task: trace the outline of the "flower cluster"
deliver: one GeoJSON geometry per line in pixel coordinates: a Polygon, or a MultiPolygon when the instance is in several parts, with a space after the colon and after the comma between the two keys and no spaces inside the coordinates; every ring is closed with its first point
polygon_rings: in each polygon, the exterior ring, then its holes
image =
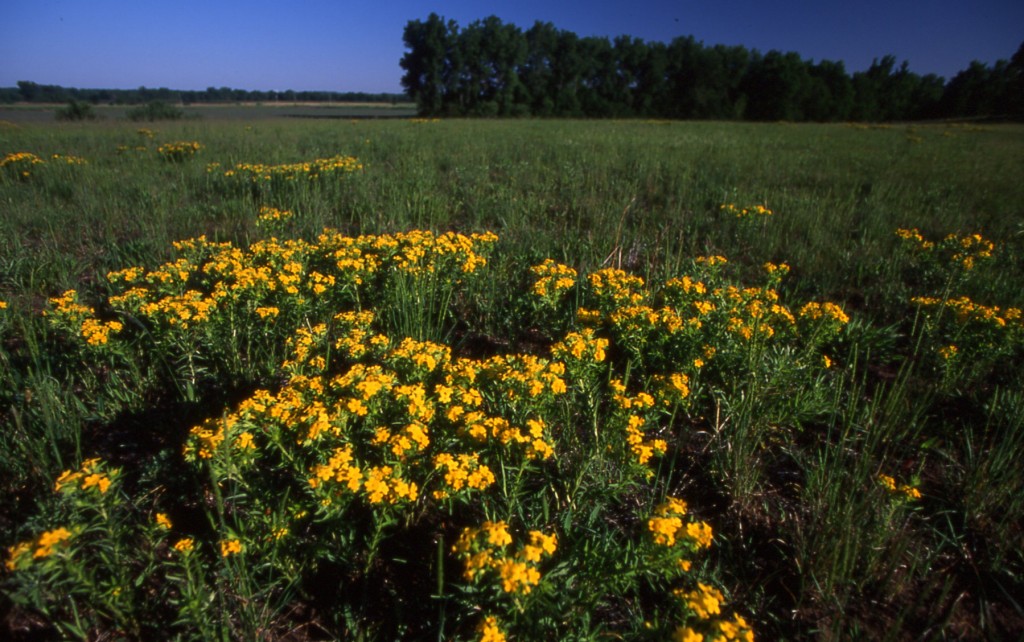
{"type": "Polygon", "coordinates": [[[162,144],[157,149],[158,153],[166,160],[174,162],[181,162],[191,158],[197,154],[203,147],[199,142],[193,141],[180,141],[162,144]]]}
{"type": "Polygon", "coordinates": [[[257,226],[271,225],[276,224],[289,219],[293,218],[293,213],[288,210],[282,210],[268,206],[261,206],[256,220],[257,226]]]}
{"type": "Polygon", "coordinates": [[[769,216],[773,215],[773,211],[762,205],[755,205],[747,207],[742,207],[732,203],[726,203],[719,206],[720,211],[734,216],[738,218],[751,218],[769,216]]]}
{"type": "Polygon", "coordinates": [[[680,589],[674,592],[675,596],[685,608],[700,621],[693,626],[682,626],[676,629],[673,639],[683,642],[724,641],[737,640],[743,642],[754,642],[753,630],[743,617],[734,612],[732,619],[714,617],[721,614],[721,606],[725,598],[719,590],[709,585],[698,583],[696,589],[688,591],[680,589]]]}
{"type": "Polygon", "coordinates": [[[983,326],[993,329],[1007,329],[1007,331],[1020,331],[1024,322],[1021,309],[1014,307],[1002,308],[998,306],[988,306],[974,302],[968,297],[962,296],[943,300],[935,297],[913,297],[911,302],[926,309],[945,308],[951,311],[959,324],[966,325],[974,325],[983,326]]]}
{"type": "MultiPolygon", "coordinates": [[[[670,580],[685,577],[691,569],[690,555],[700,550],[710,548],[713,540],[712,529],[708,524],[687,518],[688,506],[683,500],[668,496],[665,501],[656,507],[647,524],[656,564],[670,580]]],[[[693,589],[677,588],[672,591],[675,602],[680,608],[680,619],[686,624],[675,628],[673,639],[690,641],[715,640],[742,640],[752,642],[754,638],[752,629],[740,615],[736,614],[730,619],[720,617],[725,599],[719,588],[697,581],[693,589]]]]}
{"type": "MultiPolygon", "coordinates": [[[[338,155],[333,157],[304,162],[287,164],[269,165],[254,163],[238,163],[231,168],[223,171],[222,176],[230,178],[235,177],[257,183],[275,180],[292,181],[304,180],[309,181],[316,181],[353,172],[359,171],[364,167],[355,157],[338,155]]],[[[207,167],[208,172],[221,172],[219,164],[213,164],[207,167]]]]}
{"type": "Polygon", "coordinates": [[[908,500],[915,500],[921,498],[921,493],[916,487],[906,484],[897,484],[896,480],[890,475],[880,474],[878,478],[880,484],[889,491],[894,494],[899,495],[908,500]]]}
{"type": "Polygon", "coordinates": [[[625,433],[624,442],[637,464],[644,465],[653,457],[663,455],[667,449],[667,442],[662,438],[647,439],[647,432],[659,428],[651,411],[655,407],[656,401],[652,395],[642,391],[632,395],[627,394],[626,386],[619,379],[613,379],[609,384],[613,409],[611,425],[621,426],[625,433]]]}
{"type": "Polygon", "coordinates": [[[516,549],[511,547],[513,539],[505,522],[486,522],[478,528],[468,527],[463,530],[457,542],[452,547],[452,551],[464,561],[464,579],[471,582],[477,582],[484,578],[494,578],[499,582],[502,590],[508,594],[527,595],[541,582],[540,563],[555,553],[557,546],[557,535],[534,530],[528,533],[529,542],[516,549]]]}
{"type": "MultiPolygon", "coordinates": [[[[704,522],[684,521],[687,516],[688,507],[685,501],[667,496],[666,501],[656,507],[652,516],[647,523],[653,542],[656,546],[679,550],[682,553],[694,552],[711,546],[713,537],[711,527],[704,522]]],[[[689,571],[689,561],[681,558],[679,563],[682,570],[689,571]]]]}
{"type": "Polygon", "coordinates": [[[1024,314],[1020,308],[1012,307],[989,306],[974,302],[968,297],[943,298],[921,296],[910,299],[922,312],[925,332],[932,334],[939,347],[935,351],[940,360],[939,365],[950,375],[962,369],[971,372],[981,372],[983,368],[993,366],[998,359],[1018,354],[1024,349],[1024,314]]]}
{"type": "Polygon", "coordinates": [[[957,234],[949,234],[937,242],[926,239],[917,228],[908,229],[900,228],[895,232],[912,254],[921,259],[928,258],[964,271],[973,270],[978,264],[992,259],[995,251],[995,244],[977,233],[961,235],[957,234]]]}
{"type": "Polygon", "coordinates": [[[56,551],[66,546],[75,534],[64,526],[41,533],[36,539],[22,542],[8,548],[8,558],[6,562],[6,568],[10,571],[22,570],[31,564],[32,560],[49,557],[56,551]]]}
{"type": "Polygon", "coordinates": [[[594,328],[584,327],[579,332],[573,331],[569,332],[559,341],[553,345],[551,351],[553,356],[570,365],[582,362],[587,363],[600,363],[605,361],[607,350],[609,346],[609,340],[598,336],[594,328]]]}
{"type": "Polygon", "coordinates": [[[551,259],[546,259],[543,263],[530,268],[530,272],[537,278],[531,288],[531,293],[541,301],[549,305],[555,304],[562,295],[575,286],[577,277],[577,271],[570,267],[556,262],[551,259]]]}
{"type": "Polygon", "coordinates": [[[83,165],[88,162],[83,158],[71,155],[64,155],[55,153],[51,157],[51,162],[54,162],[69,165],[83,165]]]}
{"type": "Polygon", "coordinates": [[[837,336],[842,329],[849,323],[850,318],[840,306],[830,302],[812,302],[807,303],[800,308],[797,315],[801,327],[806,334],[820,341],[829,338],[837,336]]]}
{"type": "Polygon", "coordinates": [[[28,152],[16,152],[6,154],[0,161],[0,176],[10,176],[11,178],[23,180],[30,178],[37,166],[45,166],[48,162],[60,165],[82,165],[87,163],[85,159],[72,155],[52,154],[49,161],[46,161],[35,154],[28,152]]]}
{"type": "Polygon", "coordinates": [[[14,153],[9,153],[0,160],[0,169],[4,174],[21,179],[26,179],[30,177],[33,169],[36,165],[40,165],[45,162],[34,154],[27,152],[18,152],[14,153]]]}
{"type": "Polygon", "coordinates": [[[119,473],[119,469],[109,469],[99,458],[93,458],[85,461],[77,471],[65,470],[55,482],[54,492],[65,493],[95,489],[101,494],[106,494],[112,483],[117,477],[119,473]]]}
{"type": "Polygon", "coordinates": [[[498,619],[492,615],[488,615],[480,622],[477,628],[477,632],[480,636],[478,642],[505,642],[507,639],[504,632],[501,628],[498,619]]]}

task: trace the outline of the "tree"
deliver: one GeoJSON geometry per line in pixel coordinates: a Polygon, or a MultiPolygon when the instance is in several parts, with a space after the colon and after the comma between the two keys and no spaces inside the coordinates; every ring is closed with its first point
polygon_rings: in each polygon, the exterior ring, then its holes
{"type": "Polygon", "coordinates": [[[407,94],[416,101],[420,115],[430,116],[439,114],[443,103],[443,79],[448,36],[448,30],[442,19],[435,13],[431,13],[426,22],[412,21],[407,24],[403,34],[403,41],[410,50],[401,58],[400,65],[406,72],[401,79],[401,83],[407,94]]]}
{"type": "Polygon", "coordinates": [[[795,53],[784,53],[773,50],[752,63],[743,84],[746,95],[746,117],[753,120],[777,120],[798,121],[804,118],[803,108],[805,96],[811,83],[811,78],[807,64],[795,53]]]}

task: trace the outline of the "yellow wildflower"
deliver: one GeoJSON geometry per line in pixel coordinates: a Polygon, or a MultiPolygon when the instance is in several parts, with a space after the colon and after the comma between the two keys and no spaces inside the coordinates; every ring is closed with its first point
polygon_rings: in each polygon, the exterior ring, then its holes
{"type": "Polygon", "coordinates": [[[194,548],[194,540],[191,538],[182,538],[175,543],[173,547],[177,551],[182,553],[186,553],[191,552],[194,548]]]}
{"type": "Polygon", "coordinates": [[[237,539],[232,539],[228,540],[222,540],[220,544],[221,553],[222,557],[225,557],[242,552],[243,548],[242,543],[237,539]]]}

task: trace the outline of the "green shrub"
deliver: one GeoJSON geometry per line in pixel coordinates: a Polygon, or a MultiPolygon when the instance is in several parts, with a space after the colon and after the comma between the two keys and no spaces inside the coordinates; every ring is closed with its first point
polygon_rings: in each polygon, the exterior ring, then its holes
{"type": "Polygon", "coordinates": [[[92,105],[88,102],[73,100],[69,100],[67,106],[57,110],[56,115],[56,120],[67,121],[75,121],[96,120],[97,116],[92,105]]]}

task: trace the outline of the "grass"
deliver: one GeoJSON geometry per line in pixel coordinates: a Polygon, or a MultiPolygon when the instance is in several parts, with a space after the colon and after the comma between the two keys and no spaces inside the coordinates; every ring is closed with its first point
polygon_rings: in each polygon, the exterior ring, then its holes
{"type": "Polygon", "coordinates": [[[1015,639],[1023,630],[1024,476],[1016,465],[1024,416],[1021,307],[1024,131],[1020,126],[900,125],[891,126],[585,121],[186,120],[143,129],[110,119],[93,124],[4,125],[1,153],[32,152],[44,163],[0,169],[0,345],[2,416],[0,543],[9,548],[4,607],[11,637],[478,639],[501,629],[512,639],[599,639],[745,630],[736,612],[761,639],[1015,639]],[[282,165],[352,155],[362,169],[327,171],[319,180],[224,176],[240,164],[282,165]],[[548,257],[566,268],[539,290],[548,257]],[[334,437],[320,437],[317,407],[328,414],[334,437]],[[659,536],[672,518],[693,530],[659,536]],[[140,303],[117,297],[142,287],[140,303]],[[247,268],[264,275],[242,288],[247,268]],[[109,274],[135,266],[141,276],[109,274]]]}

